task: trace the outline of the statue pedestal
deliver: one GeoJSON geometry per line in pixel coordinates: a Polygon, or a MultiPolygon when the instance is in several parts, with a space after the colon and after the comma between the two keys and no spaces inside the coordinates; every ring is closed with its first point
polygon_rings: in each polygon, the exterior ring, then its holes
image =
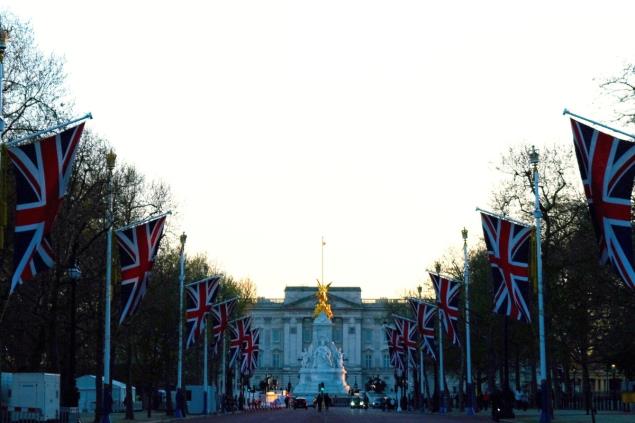
{"type": "Polygon", "coordinates": [[[323,311],[313,322],[313,341],[309,348],[303,353],[302,366],[299,373],[300,381],[293,390],[294,394],[313,395],[318,393],[320,384],[324,383],[324,391],[332,395],[347,395],[350,389],[346,382],[346,371],[343,365],[343,354],[337,348],[332,340],[332,323],[323,311]]]}

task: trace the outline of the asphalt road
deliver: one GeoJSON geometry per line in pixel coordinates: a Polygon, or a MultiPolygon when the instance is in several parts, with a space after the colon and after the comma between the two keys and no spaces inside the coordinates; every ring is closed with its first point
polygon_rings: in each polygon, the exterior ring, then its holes
{"type": "Polygon", "coordinates": [[[296,410],[288,409],[251,412],[229,415],[212,416],[205,418],[194,418],[188,419],[188,423],[201,422],[229,422],[280,423],[288,422],[293,423],[341,423],[348,422],[381,423],[390,422],[407,423],[468,422],[476,422],[493,421],[486,413],[480,416],[468,417],[460,414],[443,416],[415,413],[382,412],[381,410],[353,410],[341,407],[328,409],[329,411],[320,413],[311,408],[307,410],[301,409],[296,410]]]}

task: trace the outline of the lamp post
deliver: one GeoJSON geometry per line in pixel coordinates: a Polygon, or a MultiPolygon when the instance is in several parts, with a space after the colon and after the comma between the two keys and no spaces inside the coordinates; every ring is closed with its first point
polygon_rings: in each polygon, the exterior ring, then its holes
{"type": "Polygon", "coordinates": [[[66,407],[77,407],[78,403],[78,392],[76,386],[75,376],[76,358],[76,286],[77,282],[81,276],[81,271],[76,262],[66,271],[71,283],[69,319],[70,324],[69,349],[70,347],[68,366],[66,377],[66,381],[64,389],[65,396],[64,401],[66,407]]]}
{"type": "Polygon", "coordinates": [[[615,364],[611,364],[612,373],[612,377],[609,384],[609,388],[611,392],[611,397],[613,401],[613,409],[615,410],[617,407],[617,391],[615,387],[616,371],[616,366],[615,364]]]}
{"type": "Polygon", "coordinates": [[[540,207],[539,180],[539,174],[537,166],[539,162],[539,154],[533,146],[529,155],[530,163],[533,168],[533,184],[535,200],[534,205],[535,231],[536,271],[537,275],[538,297],[539,337],[540,369],[542,401],[542,406],[540,418],[540,423],[549,423],[551,419],[550,411],[551,407],[550,401],[551,397],[547,380],[546,348],[544,314],[543,288],[542,267],[541,240],[541,223],[542,213],[540,207]]]}
{"type": "Polygon", "coordinates": [[[3,64],[5,53],[7,47],[7,43],[9,36],[9,31],[0,26],[0,138],[4,131],[5,127],[5,123],[2,115],[3,105],[2,99],[3,85],[3,79],[4,73],[3,64]]]}

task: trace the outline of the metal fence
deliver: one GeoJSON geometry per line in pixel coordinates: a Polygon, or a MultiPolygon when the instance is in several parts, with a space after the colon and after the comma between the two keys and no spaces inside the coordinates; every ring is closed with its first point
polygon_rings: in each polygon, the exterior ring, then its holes
{"type": "MultiPolygon", "coordinates": [[[[635,410],[635,404],[622,401],[622,397],[619,393],[611,394],[597,394],[593,393],[591,399],[591,408],[592,408],[598,411],[630,411],[635,410]]],[[[560,409],[586,409],[586,404],[585,399],[583,394],[577,394],[574,396],[561,398],[558,405],[560,409]]]]}
{"type": "MultiPolygon", "coordinates": [[[[43,414],[40,409],[16,410],[9,410],[5,408],[0,409],[0,423],[40,423],[46,421],[43,414]]],[[[49,419],[48,422],[67,423],[81,423],[79,409],[76,407],[60,407],[59,414],[56,419],[49,419]]]]}

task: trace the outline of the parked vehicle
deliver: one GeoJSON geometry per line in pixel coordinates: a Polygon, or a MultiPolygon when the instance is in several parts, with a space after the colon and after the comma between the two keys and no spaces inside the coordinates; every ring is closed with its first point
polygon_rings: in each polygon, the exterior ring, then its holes
{"type": "Polygon", "coordinates": [[[301,408],[308,409],[307,401],[306,398],[302,397],[294,397],[293,400],[293,409],[301,408]]]}
{"type": "Polygon", "coordinates": [[[364,402],[364,400],[358,396],[353,396],[351,399],[350,404],[350,408],[353,409],[366,409],[368,408],[368,404],[364,402]]]}

